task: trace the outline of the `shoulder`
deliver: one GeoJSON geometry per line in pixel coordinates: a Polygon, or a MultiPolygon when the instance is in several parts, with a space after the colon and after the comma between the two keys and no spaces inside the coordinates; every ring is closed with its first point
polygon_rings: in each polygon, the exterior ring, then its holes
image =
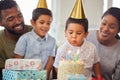
{"type": "Polygon", "coordinates": [[[56,42],[55,38],[48,34],[47,34],[46,38],[47,36],[47,41],[52,41],[56,42]]]}
{"type": "Polygon", "coordinates": [[[61,51],[66,49],[70,46],[69,45],[67,41],[65,42],[57,48],[59,49],[57,50],[61,51]]]}
{"type": "Polygon", "coordinates": [[[31,37],[32,39],[32,31],[30,31],[25,33],[18,39],[21,40],[30,40],[31,37]]]}
{"type": "Polygon", "coordinates": [[[88,41],[86,41],[86,44],[90,46],[94,46],[93,47],[95,46],[92,42],[88,41]]]}
{"type": "Polygon", "coordinates": [[[0,36],[3,36],[4,32],[4,30],[0,30],[0,36]]]}
{"type": "Polygon", "coordinates": [[[33,28],[31,25],[25,25],[26,31],[27,32],[31,31],[33,28]]]}
{"type": "Polygon", "coordinates": [[[7,39],[4,33],[4,30],[0,30],[0,42],[5,41],[5,39],[7,39]]]}
{"type": "Polygon", "coordinates": [[[88,37],[95,36],[97,32],[97,30],[90,30],[88,34],[88,37]]]}
{"type": "Polygon", "coordinates": [[[0,44],[4,44],[2,43],[7,40],[5,40],[6,38],[5,37],[4,30],[0,30],[0,44]]]}
{"type": "Polygon", "coordinates": [[[98,42],[97,37],[97,30],[91,30],[91,32],[90,30],[86,39],[91,42],[95,44],[96,46],[98,42]]]}
{"type": "Polygon", "coordinates": [[[120,45],[120,40],[118,40],[118,44],[120,45]]]}

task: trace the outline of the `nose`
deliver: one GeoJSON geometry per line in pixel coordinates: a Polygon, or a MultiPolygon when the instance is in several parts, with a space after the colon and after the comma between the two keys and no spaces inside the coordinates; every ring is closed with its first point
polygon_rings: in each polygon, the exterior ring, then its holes
{"type": "Polygon", "coordinates": [[[14,19],[16,24],[18,24],[22,22],[23,22],[23,17],[19,16],[16,16],[15,19],[14,19]]]}
{"type": "Polygon", "coordinates": [[[76,36],[76,33],[73,33],[72,36],[74,38],[76,38],[77,34],[76,36]]]}
{"type": "Polygon", "coordinates": [[[49,28],[50,26],[50,24],[49,26],[46,22],[43,26],[46,28],[49,28]]]}
{"type": "Polygon", "coordinates": [[[107,25],[103,27],[103,29],[104,31],[108,31],[109,29],[109,25],[107,25]]]}
{"type": "Polygon", "coordinates": [[[21,21],[19,18],[15,18],[15,23],[19,24],[21,21]]]}

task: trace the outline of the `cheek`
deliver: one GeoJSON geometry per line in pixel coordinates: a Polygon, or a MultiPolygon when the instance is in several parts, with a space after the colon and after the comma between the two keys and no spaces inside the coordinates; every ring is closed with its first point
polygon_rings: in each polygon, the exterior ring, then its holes
{"type": "Polygon", "coordinates": [[[103,25],[101,23],[99,26],[99,30],[102,30],[103,29],[103,25]]]}
{"type": "Polygon", "coordinates": [[[111,32],[115,37],[118,33],[117,29],[116,31],[111,31],[111,32]]]}
{"type": "Polygon", "coordinates": [[[5,26],[9,28],[13,28],[12,27],[14,24],[10,22],[8,23],[9,22],[3,24],[5,25],[2,26],[5,26]]]}
{"type": "Polygon", "coordinates": [[[50,30],[50,26],[49,25],[48,30],[50,30]]]}

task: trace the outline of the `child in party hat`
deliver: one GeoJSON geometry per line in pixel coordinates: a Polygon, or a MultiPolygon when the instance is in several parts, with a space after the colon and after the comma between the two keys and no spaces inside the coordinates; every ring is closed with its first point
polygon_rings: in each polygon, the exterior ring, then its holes
{"type": "Polygon", "coordinates": [[[75,5],[70,16],[67,20],[65,30],[65,35],[67,39],[67,41],[62,45],[58,48],[57,53],[54,64],[55,69],[56,67],[56,71],[58,70],[59,62],[59,61],[64,60],[66,59],[67,61],[66,56],[68,52],[70,56],[69,59],[74,60],[80,60],[84,61],[85,66],[84,71],[84,73],[83,73],[87,79],[87,80],[91,80],[92,78],[92,72],[93,70],[95,74],[95,78],[96,76],[97,80],[101,80],[101,76],[100,65],[100,59],[97,53],[97,51],[95,45],[94,45],[90,42],[86,40],[86,37],[88,33],[88,21],[86,17],[85,19],[85,16],[83,8],[82,2],[81,0],[77,0],[75,5]],[[75,56],[72,54],[78,55],[77,57],[73,57],[75,56]],[[69,51],[71,51],[71,56],[69,52],[69,51]],[[75,54],[76,53],[78,54],[75,54]],[[75,58],[77,59],[74,59],[75,58]]]}
{"type": "Polygon", "coordinates": [[[45,0],[39,0],[39,2],[37,8],[33,10],[32,16],[31,23],[33,27],[33,30],[30,32],[29,32],[21,37],[20,38],[17,43],[14,51],[15,55],[15,58],[26,58],[31,59],[29,58],[36,59],[41,59],[42,65],[41,69],[43,69],[47,70],[47,80],[49,80],[50,71],[51,71],[53,64],[53,58],[55,55],[56,43],[55,39],[48,34],[48,32],[50,29],[50,25],[52,21],[52,13],[48,8],[47,10],[47,5],[45,0]]]}

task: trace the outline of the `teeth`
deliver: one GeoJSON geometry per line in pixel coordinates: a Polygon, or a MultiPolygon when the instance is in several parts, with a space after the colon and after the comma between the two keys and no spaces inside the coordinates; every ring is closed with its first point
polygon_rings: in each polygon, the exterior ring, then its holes
{"type": "Polygon", "coordinates": [[[22,26],[19,26],[15,27],[16,30],[18,30],[22,29],[22,26]]]}
{"type": "Polygon", "coordinates": [[[102,32],[103,37],[104,36],[108,36],[109,34],[102,32]]]}
{"type": "Polygon", "coordinates": [[[43,32],[47,32],[47,30],[42,30],[43,32]]]}

